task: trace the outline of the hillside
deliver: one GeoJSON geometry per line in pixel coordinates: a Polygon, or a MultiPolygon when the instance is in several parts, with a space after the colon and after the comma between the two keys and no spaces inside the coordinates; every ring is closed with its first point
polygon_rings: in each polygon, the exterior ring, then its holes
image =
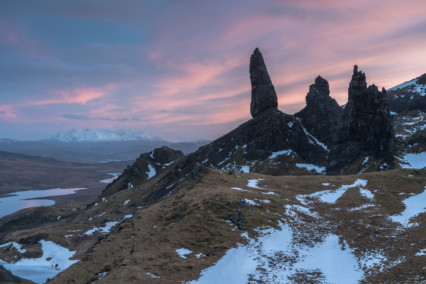
{"type": "MultiPolygon", "coordinates": [[[[344,264],[339,264],[340,258],[349,258],[355,267],[357,277],[368,282],[389,281],[415,282],[425,280],[422,267],[425,259],[423,251],[425,243],[424,233],[426,216],[421,210],[413,214],[422,213],[409,222],[407,217],[397,217],[410,205],[409,201],[416,197],[423,198],[419,204],[424,204],[426,170],[389,171],[352,176],[309,176],[302,179],[294,176],[270,176],[242,173],[230,175],[224,171],[210,169],[199,177],[198,183],[187,179],[175,194],[147,207],[143,201],[149,193],[149,187],[161,179],[161,175],[155,178],[148,184],[135,189],[124,190],[107,199],[99,200],[78,213],[69,209],[55,212],[63,218],[53,223],[23,230],[7,230],[11,223],[3,223],[2,230],[7,232],[3,240],[14,240],[22,244],[23,254],[11,248],[6,259],[40,256],[39,240],[47,239],[76,251],[74,258],[81,260],[57,276],[51,283],[89,283],[102,277],[102,283],[136,283],[156,281],[163,283],[177,283],[197,279],[202,271],[234,251],[239,262],[244,261],[238,257],[249,257],[251,270],[239,272],[240,277],[258,282],[262,279],[285,279],[297,282],[311,280],[329,279],[330,275],[315,263],[303,270],[301,264],[310,260],[309,256],[313,249],[328,245],[333,246],[338,258],[332,264],[347,270],[344,264]],[[287,238],[270,243],[268,235],[274,238],[281,236],[287,238]],[[288,271],[285,276],[279,268],[284,266],[288,271]],[[180,251],[188,253],[185,258],[179,255],[180,251]],[[249,250],[241,256],[239,250],[249,250]]],[[[38,212],[43,216],[48,212],[38,212]]],[[[202,275],[208,275],[206,270],[202,275]]]]}

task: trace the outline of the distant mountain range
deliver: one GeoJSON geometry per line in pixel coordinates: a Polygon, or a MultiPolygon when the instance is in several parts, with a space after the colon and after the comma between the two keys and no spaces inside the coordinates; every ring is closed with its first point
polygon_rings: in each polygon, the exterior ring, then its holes
{"type": "Polygon", "coordinates": [[[203,140],[183,142],[170,142],[143,131],[121,130],[91,129],[78,130],[72,129],[73,130],[59,133],[47,139],[34,141],[23,141],[6,138],[0,140],[0,151],[33,155],[63,159],[84,161],[89,162],[103,162],[116,161],[135,160],[142,153],[151,151],[156,148],[163,146],[167,146],[174,149],[179,150],[186,154],[193,152],[203,145],[207,144],[209,140],[203,140]]]}
{"type": "Polygon", "coordinates": [[[72,129],[65,132],[58,133],[49,139],[52,140],[69,143],[74,142],[84,142],[117,141],[129,141],[146,140],[150,141],[159,140],[164,140],[151,134],[143,131],[123,130],[91,129],[84,129],[82,130],[72,129]]]}

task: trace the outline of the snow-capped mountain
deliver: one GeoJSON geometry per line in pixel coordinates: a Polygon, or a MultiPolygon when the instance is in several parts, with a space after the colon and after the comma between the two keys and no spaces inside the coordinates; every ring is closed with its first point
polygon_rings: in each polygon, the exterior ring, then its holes
{"type": "Polygon", "coordinates": [[[156,140],[160,140],[160,138],[156,137],[149,133],[141,131],[125,130],[90,129],[76,130],[78,129],[71,129],[73,130],[58,133],[49,139],[67,143],[74,142],[92,142],[115,141],[128,141],[147,140],[151,141],[156,140]]]}
{"type": "Polygon", "coordinates": [[[400,89],[404,89],[407,91],[405,92],[417,93],[421,95],[422,96],[426,96],[426,74],[423,74],[423,75],[416,78],[412,80],[405,82],[394,87],[389,89],[388,91],[392,91],[400,89]]]}

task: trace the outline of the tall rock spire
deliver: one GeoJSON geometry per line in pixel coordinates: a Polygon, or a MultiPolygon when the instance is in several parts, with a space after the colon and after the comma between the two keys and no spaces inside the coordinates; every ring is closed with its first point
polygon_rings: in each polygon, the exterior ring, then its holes
{"type": "Polygon", "coordinates": [[[258,114],[270,109],[277,109],[278,104],[277,97],[275,90],[268,73],[266,66],[264,62],[263,57],[258,48],[256,48],[251,56],[250,61],[250,70],[249,68],[252,91],[251,92],[251,104],[250,111],[253,118],[257,116],[258,114]]]}

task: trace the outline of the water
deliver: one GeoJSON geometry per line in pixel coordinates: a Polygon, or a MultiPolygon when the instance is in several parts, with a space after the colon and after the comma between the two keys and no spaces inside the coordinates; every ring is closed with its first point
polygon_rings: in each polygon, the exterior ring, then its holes
{"type": "Polygon", "coordinates": [[[33,199],[35,198],[39,198],[57,196],[73,194],[80,190],[86,189],[84,188],[67,188],[69,189],[55,188],[57,189],[39,190],[32,190],[17,192],[9,194],[5,197],[0,198],[0,218],[13,213],[19,210],[26,208],[41,206],[50,206],[55,204],[55,200],[45,199],[33,199]]]}

